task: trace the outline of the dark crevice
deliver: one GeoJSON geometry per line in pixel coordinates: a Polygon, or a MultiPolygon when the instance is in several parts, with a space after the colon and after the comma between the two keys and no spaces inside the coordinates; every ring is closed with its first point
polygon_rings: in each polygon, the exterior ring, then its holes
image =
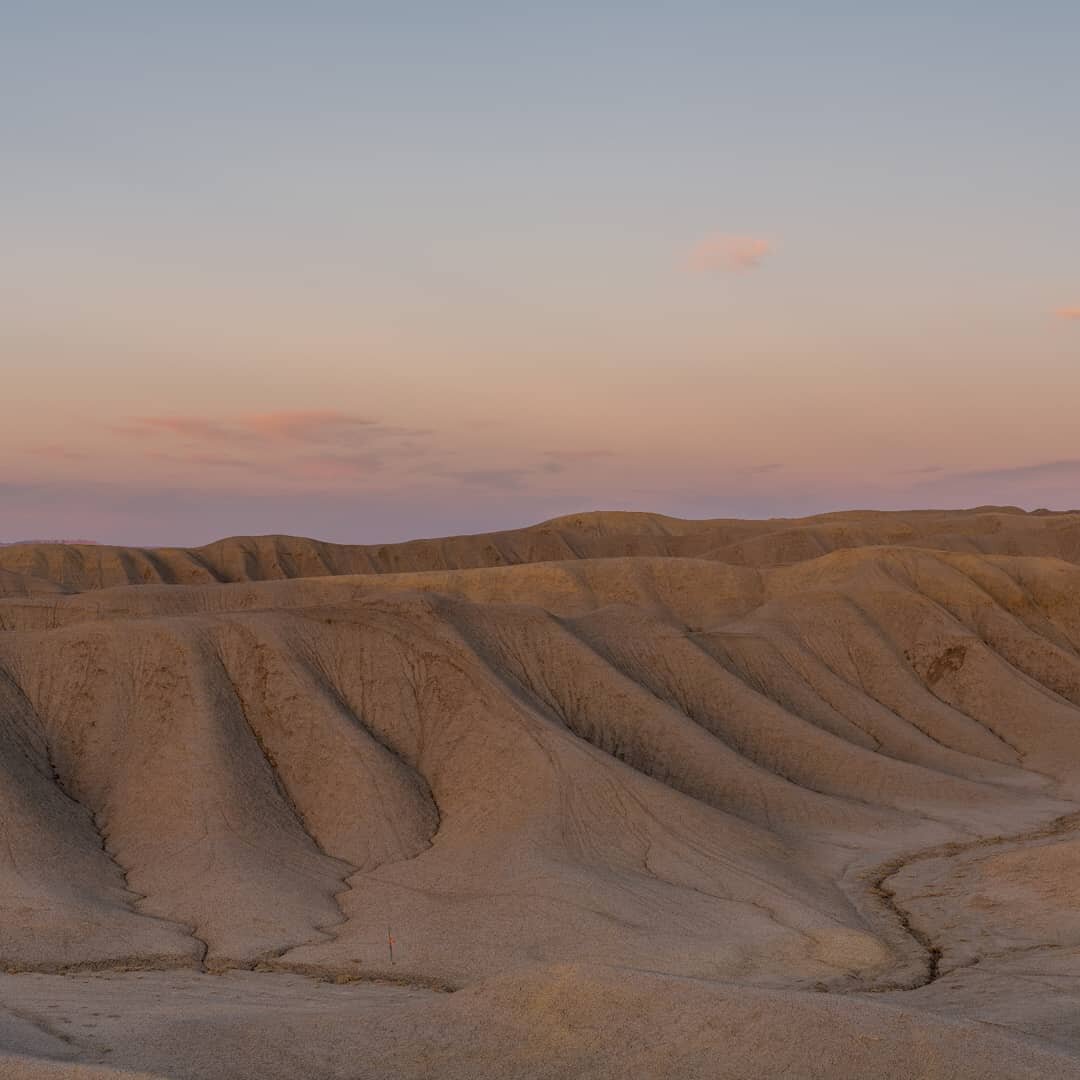
{"type": "MultiPolygon", "coordinates": [[[[975,849],[1027,843],[1051,838],[1080,828],[1080,813],[1072,812],[1055,819],[1045,825],[1016,834],[986,837],[970,841],[949,842],[908,855],[901,855],[875,868],[865,879],[869,894],[901,930],[907,941],[914,943],[921,955],[924,969],[922,976],[908,980],[874,980],[872,984],[843,988],[846,993],[856,992],[875,993],[916,990],[928,985],[955,969],[943,972],[941,967],[944,945],[913,923],[911,913],[906,910],[888,881],[910,864],[940,858],[953,858],[975,849]]],[[[959,966],[966,967],[979,963],[979,957],[959,966]]]]}

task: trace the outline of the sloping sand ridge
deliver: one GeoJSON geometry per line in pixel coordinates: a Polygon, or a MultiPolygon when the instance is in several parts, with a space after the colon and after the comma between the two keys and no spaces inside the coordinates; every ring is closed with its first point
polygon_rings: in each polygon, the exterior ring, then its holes
{"type": "Polygon", "coordinates": [[[850,513],[786,522],[684,522],[652,515],[586,514],[514,532],[359,549],[287,537],[240,538],[193,550],[22,545],[0,551],[0,1010],[0,1076],[57,1076],[55,1061],[174,1077],[325,1076],[1080,1077],[1080,516],[985,508],[973,512],[850,513]]]}

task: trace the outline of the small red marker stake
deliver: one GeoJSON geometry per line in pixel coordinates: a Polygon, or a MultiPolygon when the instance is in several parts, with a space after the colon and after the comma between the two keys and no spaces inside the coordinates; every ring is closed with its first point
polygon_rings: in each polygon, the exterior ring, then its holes
{"type": "Polygon", "coordinates": [[[393,953],[394,939],[388,926],[387,931],[387,937],[389,952],[390,964],[394,966],[394,957],[393,953]]]}

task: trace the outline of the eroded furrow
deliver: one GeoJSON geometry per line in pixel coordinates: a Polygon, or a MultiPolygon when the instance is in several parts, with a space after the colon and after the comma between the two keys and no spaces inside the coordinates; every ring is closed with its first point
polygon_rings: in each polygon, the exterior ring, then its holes
{"type": "MultiPolygon", "coordinates": [[[[872,984],[854,988],[846,988],[846,992],[861,992],[878,993],[921,989],[948,973],[944,970],[942,961],[949,944],[947,936],[939,929],[927,930],[919,924],[893,881],[901,872],[915,864],[943,858],[954,860],[972,851],[1009,846],[1034,844],[1080,830],[1080,812],[1073,812],[1057,818],[1043,826],[1014,834],[1005,834],[965,841],[942,844],[912,854],[900,856],[881,864],[865,875],[869,894],[916,947],[921,955],[923,970],[921,976],[905,979],[878,977],[872,984]]],[[[1025,946],[1015,951],[1028,951],[1038,948],[1054,948],[1052,943],[1025,946]]],[[[975,957],[958,966],[969,966],[978,963],[980,958],[975,957]]]]}

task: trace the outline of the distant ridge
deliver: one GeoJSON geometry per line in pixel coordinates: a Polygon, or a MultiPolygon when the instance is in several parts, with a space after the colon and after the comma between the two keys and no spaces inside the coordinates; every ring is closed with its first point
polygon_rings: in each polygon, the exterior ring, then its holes
{"type": "Polygon", "coordinates": [[[201,584],[363,574],[465,569],[576,559],[623,557],[696,557],[741,566],[765,567],[805,561],[836,550],[884,545],[987,554],[1049,556],[1080,563],[1080,513],[987,506],[968,510],[844,511],[802,518],[689,520],[642,512],[600,511],[563,516],[525,528],[480,534],[371,545],[344,545],[286,535],[231,537],[198,548],[137,548],[75,542],[29,542],[7,546],[0,553],[0,570],[79,591],[131,584],[201,584]]]}
{"type": "Polygon", "coordinates": [[[42,539],[28,539],[13,541],[0,541],[0,547],[16,546],[20,545],[35,544],[71,545],[78,546],[98,546],[99,542],[91,539],[42,539]]]}

